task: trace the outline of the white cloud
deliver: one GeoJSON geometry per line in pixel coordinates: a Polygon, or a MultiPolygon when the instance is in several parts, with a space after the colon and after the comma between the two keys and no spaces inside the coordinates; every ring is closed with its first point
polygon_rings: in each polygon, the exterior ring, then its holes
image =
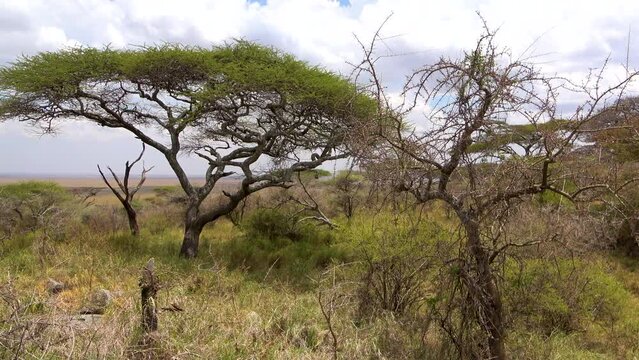
{"type": "Polygon", "coordinates": [[[36,42],[35,45],[40,49],[54,50],[62,47],[66,47],[71,46],[77,44],[75,41],[68,39],[63,29],[57,27],[51,26],[45,26],[39,28],[37,32],[36,42]]]}
{"type": "MultiPolygon", "coordinates": [[[[405,55],[384,59],[380,64],[384,79],[392,88],[403,80],[403,75],[424,62],[432,61],[442,54],[453,55],[472,46],[481,31],[481,21],[476,12],[480,12],[491,27],[500,29],[497,38],[500,45],[511,48],[515,56],[524,55],[539,63],[544,71],[575,79],[581,78],[590,68],[599,66],[608,55],[611,59],[611,81],[624,75],[620,64],[625,62],[629,26],[639,23],[639,1],[621,0],[593,1],[561,0],[539,0],[535,2],[504,0],[352,0],[347,8],[332,0],[269,0],[263,5],[243,0],[75,0],[59,1],[37,0],[2,0],[0,4],[0,63],[12,61],[22,54],[34,54],[40,51],[57,49],[77,44],[122,47],[170,41],[207,46],[232,38],[242,37],[274,45],[312,63],[345,73],[351,68],[344,61],[356,62],[362,55],[352,34],[357,34],[364,42],[369,41],[387,15],[394,14],[382,30],[382,35],[390,38],[378,45],[383,53],[405,55]]],[[[106,143],[118,140],[121,135],[84,125],[64,127],[64,134],[55,139],[69,144],[78,139],[92,139],[106,143]]],[[[630,63],[638,68],[639,28],[632,29],[630,63]]],[[[6,138],[16,130],[3,123],[0,128],[6,138]]],[[[570,94],[565,94],[567,104],[578,100],[570,94]]],[[[36,139],[21,138],[25,144],[36,139]]]]}
{"type": "Polygon", "coordinates": [[[0,47],[0,55],[6,58],[27,51],[31,53],[53,46],[65,46],[74,41],[95,46],[109,43],[116,46],[172,41],[178,41],[204,45],[243,36],[277,45],[308,59],[336,68],[343,68],[344,60],[356,60],[359,56],[353,33],[366,41],[389,14],[394,14],[382,31],[385,36],[399,36],[402,44],[415,51],[438,52],[471,47],[481,30],[481,21],[475,13],[479,10],[490,26],[500,28],[498,39],[518,55],[530,46],[533,54],[549,54],[544,60],[560,70],[566,66],[612,53],[613,57],[625,59],[625,43],[629,26],[639,21],[639,2],[624,0],[611,0],[604,2],[540,0],[534,3],[505,0],[450,1],[386,0],[371,1],[353,0],[350,7],[340,6],[338,1],[322,0],[269,0],[264,6],[242,0],[193,0],[171,1],[137,0],[80,0],[61,2],[30,0],[7,0],[0,7],[3,13],[12,15],[0,27],[0,35],[13,37],[12,46],[0,47]],[[19,41],[15,34],[32,32],[37,40],[35,46],[19,41]]]}

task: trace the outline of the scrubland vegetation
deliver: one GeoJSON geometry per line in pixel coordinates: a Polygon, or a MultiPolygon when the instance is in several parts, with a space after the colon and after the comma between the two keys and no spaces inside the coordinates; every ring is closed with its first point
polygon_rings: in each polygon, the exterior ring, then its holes
{"type": "MultiPolygon", "coordinates": [[[[450,263],[464,242],[458,223],[439,202],[428,206],[415,205],[407,196],[376,196],[369,182],[349,194],[353,209],[347,213],[339,178],[307,179],[306,187],[336,225],[334,230],[308,219],[289,198],[306,196],[299,186],[289,190],[273,190],[250,199],[231,218],[221,220],[204,230],[199,258],[191,261],[176,257],[180,244],[180,216],[184,205],[170,195],[171,189],[164,188],[155,196],[136,203],[140,213],[141,236],[130,235],[124,210],[110,205],[86,205],[81,198],[54,184],[33,182],[2,186],[1,297],[0,355],[4,358],[310,358],[331,358],[335,352],[339,358],[439,359],[457,357],[454,345],[448,340],[446,322],[459,301],[455,294],[459,287],[456,266],[450,263]],[[158,293],[159,331],[149,340],[140,329],[139,279],[141,267],[153,257],[162,286],[158,293]],[[107,289],[114,297],[97,322],[85,323],[77,315],[96,289],[107,289]],[[64,283],[64,289],[53,295],[47,288],[48,278],[64,283]]],[[[636,335],[639,330],[639,262],[614,249],[615,227],[598,222],[596,212],[583,212],[542,197],[516,211],[506,234],[521,240],[542,239],[541,243],[516,250],[499,271],[508,334],[505,347],[513,359],[629,359],[639,355],[636,335]]]]}

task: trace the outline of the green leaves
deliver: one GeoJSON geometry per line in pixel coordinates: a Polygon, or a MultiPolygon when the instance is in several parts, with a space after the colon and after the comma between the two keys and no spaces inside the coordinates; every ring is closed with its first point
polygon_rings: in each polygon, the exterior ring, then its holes
{"type": "Polygon", "coordinates": [[[124,84],[140,85],[186,97],[203,104],[216,101],[236,93],[275,94],[285,99],[286,103],[326,113],[331,116],[345,116],[355,113],[372,114],[375,108],[373,101],[356,90],[355,86],[342,77],[318,67],[312,66],[278,50],[247,41],[241,40],[208,49],[204,48],[170,44],[129,49],[94,48],[80,47],[23,57],[6,67],[0,69],[0,90],[6,95],[0,101],[1,116],[7,117],[29,113],[29,102],[43,101],[55,104],[78,97],[83,89],[99,86],[105,89],[116,89],[124,84]]]}
{"type": "Polygon", "coordinates": [[[39,196],[54,199],[58,201],[68,200],[71,196],[65,189],[56,183],[52,182],[36,181],[25,181],[0,186],[0,199],[14,199],[22,201],[30,199],[39,196]]]}
{"type": "Polygon", "coordinates": [[[86,81],[110,78],[117,72],[117,53],[107,48],[100,50],[89,48],[74,48],[55,52],[44,52],[31,57],[23,57],[11,65],[0,70],[0,88],[14,91],[18,93],[28,93],[48,97],[67,97],[73,95],[81,82],[86,81]]]}

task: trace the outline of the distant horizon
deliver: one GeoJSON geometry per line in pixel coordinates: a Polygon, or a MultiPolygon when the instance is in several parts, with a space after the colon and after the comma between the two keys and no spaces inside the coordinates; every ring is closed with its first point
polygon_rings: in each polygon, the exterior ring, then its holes
{"type": "MultiPolygon", "coordinates": [[[[0,185],[14,184],[24,182],[35,181],[52,182],[56,183],[65,188],[107,188],[99,174],[35,174],[31,173],[23,174],[0,174],[0,185]]],[[[175,175],[156,175],[154,176],[148,175],[143,186],[145,188],[151,188],[167,186],[179,186],[179,181],[175,175]]],[[[230,176],[220,180],[219,186],[223,187],[227,184],[233,183],[237,183],[241,180],[239,176],[230,176]]],[[[199,186],[205,182],[204,177],[191,176],[189,179],[192,184],[199,186]]],[[[136,176],[132,176],[129,183],[134,185],[138,183],[140,178],[136,176]]],[[[113,183],[111,177],[107,178],[113,183]]]]}
{"type": "MultiPolygon", "coordinates": [[[[99,173],[92,174],[92,173],[31,173],[23,173],[19,172],[11,173],[4,173],[0,172],[0,178],[32,178],[36,179],[47,178],[100,178],[99,173]]],[[[156,178],[160,179],[173,178],[177,179],[176,175],[172,174],[150,174],[150,173],[145,176],[148,178],[156,178]]],[[[187,174],[189,178],[196,179],[204,179],[204,176],[199,176],[187,174]]],[[[133,174],[131,179],[137,179],[140,177],[133,174]]],[[[239,175],[233,175],[228,177],[234,178],[239,177],[239,175]]],[[[113,170],[118,174],[117,170],[113,170]]]]}
{"type": "MultiPolygon", "coordinates": [[[[101,179],[101,177],[96,170],[96,173],[80,172],[71,172],[49,173],[44,172],[40,173],[22,172],[5,172],[7,173],[0,172],[0,179],[101,179]]],[[[146,178],[149,179],[173,179],[178,180],[176,175],[168,173],[160,174],[155,174],[147,173],[146,178]]],[[[204,180],[206,176],[187,174],[188,178],[194,180],[204,180]]],[[[220,180],[229,179],[237,179],[245,177],[241,174],[234,174],[223,178],[220,180]]],[[[140,178],[138,174],[132,174],[130,178],[136,180],[140,178]]],[[[121,174],[115,168],[116,175],[120,176],[121,174]]],[[[331,174],[334,171],[328,170],[331,174]]]]}

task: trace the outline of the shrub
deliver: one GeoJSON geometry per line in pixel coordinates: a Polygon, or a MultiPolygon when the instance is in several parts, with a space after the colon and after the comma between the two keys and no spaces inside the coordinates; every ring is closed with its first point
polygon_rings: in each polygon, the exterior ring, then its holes
{"type": "Polygon", "coordinates": [[[60,239],[63,235],[63,229],[69,217],[70,210],[66,203],[72,198],[70,193],[57,184],[50,182],[28,181],[0,186],[0,232],[6,237],[10,237],[14,234],[29,231],[41,230],[43,236],[47,238],[60,239]]]}
{"type": "Polygon", "coordinates": [[[527,260],[520,268],[511,263],[508,267],[503,291],[506,299],[506,306],[512,318],[523,322],[527,328],[533,328],[548,336],[556,332],[569,333],[583,329],[586,323],[594,322],[606,326],[612,326],[620,320],[619,310],[630,297],[622,285],[595,263],[586,263],[562,259],[555,261],[553,266],[549,260],[527,260]]]}
{"type": "Polygon", "coordinates": [[[24,181],[21,182],[10,184],[0,186],[0,194],[5,198],[15,199],[24,201],[37,196],[41,196],[45,199],[55,202],[57,200],[68,200],[70,196],[66,189],[53,182],[37,181],[24,181]]]}
{"type": "Polygon", "coordinates": [[[92,232],[100,234],[113,234],[121,230],[126,229],[127,225],[126,215],[121,207],[109,206],[93,206],[82,210],[81,219],[82,223],[88,227],[92,232]]]}
{"type": "Polygon", "coordinates": [[[400,256],[394,255],[375,261],[368,258],[366,274],[363,279],[363,285],[361,289],[361,296],[360,307],[368,307],[376,309],[386,310],[398,315],[402,315],[420,303],[424,299],[423,288],[423,273],[428,267],[427,261],[406,256],[400,256]]]}
{"type": "Polygon", "coordinates": [[[261,209],[253,212],[246,218],[242,225],[243,234],[238,238],[224,243],[218,248],[220,255],[227,258],[229,265],[234,268],[245,268],[260,276],[273,272],[280,276],[296,280],[303,279],[314,270],[323,268],[333,261],[345,260],[348,256],[346,251],[332,245],[334,237],[330,230],[321,228],[309,223],[297,224],[295,219],[281,210],[267,209],[261,209]]]}
{"type": "Polygon", "coordinates": [[[446,253],[443,240],[447,235],[439,225],[429,221],[411,223],[409,217],[396,217],[392,219],[381,218],[375,219],[371,227],[356,223],[351,230],[351,236],[359,237],[359,251],[363,266],[359,291],[359,317],[377,316],[381,312],[387,311],[397,315],[405,315],[419,308],[425,302],[429,281],[433,279],[432,272],[434,263],[446,253]]]}
{"type": "Polygon", "coordinates": [[[260,209],[252,213],[242,224],[247,236],[252,237],[263,237],[269,240],[275,240],[283,238],[287,238],[291,240],[297,240],[299,233],[294,231],[294,220],[282,211],[278,210],[264,209],[260,209]]]}
{"type": "Polygon", "coordinates": [[[171,186],[158,186],[153,188],[153,191],[156,197],[156,201],[163,203],[183,204],[187,200],[181,188],[178,186],[169,185],[171,186]]]}

